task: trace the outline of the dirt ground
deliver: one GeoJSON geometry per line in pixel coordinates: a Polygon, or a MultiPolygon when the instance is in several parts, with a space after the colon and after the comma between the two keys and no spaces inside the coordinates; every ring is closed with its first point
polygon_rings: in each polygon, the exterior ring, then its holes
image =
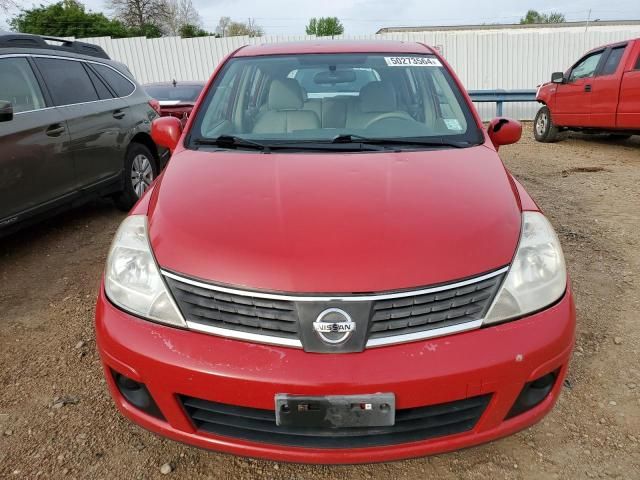
{"type": "Polygon", "coordinates": [[[558,144],[537,144],[528,129],[519,144],[502,149],[503,159],[547,213],[561,237],[576,296],[578,311],[577,345],[566,386],[556,408],[539,424],[514,436],[486,445],[449,454],[386,464],[336,467],[293,465],[246,459],[204,451],[156,437],[119,416],[107,392],[96,350],[93,328],[93,312],[97,286],[110,241],[123,215],[107,201],[97,202],[0,240],[0,478],[186,478],[192,480],[209,478],[340,479],[427,479],[546,479],[603,478],[640,479],[640,276],[640,136],[621,142],[599,137],[574,135],[558,144]],[[164,477],[160,469],[167,462],[173,471],[164,477]]]}

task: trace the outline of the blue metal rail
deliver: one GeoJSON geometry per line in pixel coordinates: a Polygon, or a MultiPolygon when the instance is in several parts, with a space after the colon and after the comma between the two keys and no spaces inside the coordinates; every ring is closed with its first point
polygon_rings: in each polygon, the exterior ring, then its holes
{"type": "Polygon", "coordinates": [[[503,112],[503,103],[508,102],[531,102],[536,101],[536,90],[532,89],[533,90],[469,90],[468,92],[471,98],[474,102],[485,103],[496,103],[496,116],[502,116],[503,112]]]}

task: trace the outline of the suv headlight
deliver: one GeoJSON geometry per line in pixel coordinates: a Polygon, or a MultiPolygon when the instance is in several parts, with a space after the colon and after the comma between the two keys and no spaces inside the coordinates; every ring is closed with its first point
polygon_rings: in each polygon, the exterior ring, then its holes
{"type": "Polygon", "coordinates": [[[540,310],[556,301],[564,294],[566,287],[566,270],[564,258],[558,237],[548,220],[539,212],[524,212],[522,230],[517,251],[506,278],[484,320],[484,324],[489,324],[525,315],[532,312],[540,310]]]}
{"type": "Polygon", "coordinates": [[[105,278],[105,290],[108,297],[115,305],[138,316],[165,324],[187,328],[186,324],[167,289],[154,258],[148,238],[147,227],[147,217],[143,215],[133,215],[126,218],[119,227],[110,249],[106,265],[105,278]]]}

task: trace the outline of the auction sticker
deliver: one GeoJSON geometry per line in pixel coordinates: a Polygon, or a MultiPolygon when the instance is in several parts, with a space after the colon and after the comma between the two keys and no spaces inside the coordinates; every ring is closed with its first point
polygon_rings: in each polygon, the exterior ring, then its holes
{"type": "Polygon", "coordinates": [[[456,131],[462,130],[462,128],[458,120],[456,119],[445,119],[447,118],[443,119],[447,129],[452,130],[458,130],[456,131]]]}
{"type": "Polygon", "coordinates": [[[415,56],[399,56],[397,57],[384,57],[386,62],[388,66],[411,66],[434,67],[441,67],[442,65],[438,59],[429,57],[415,56]]]}

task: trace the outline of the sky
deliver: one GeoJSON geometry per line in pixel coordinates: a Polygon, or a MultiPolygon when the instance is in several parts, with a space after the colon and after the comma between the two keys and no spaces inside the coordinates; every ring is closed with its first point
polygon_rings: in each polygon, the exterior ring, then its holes
{"type": "MultiPolygon", "coordinates": [[[[569,22],[586,20],[591,8],[591,19],[611,20],[640,19],[640,0],[616,0],[610,3],[599,0],[512,0],[508,1],[478,0],[469,1],[455,0],[318,0],[312,2],[300,0],[191,0],[202,18],[203,28],[213,32],[220,16],[228,16],[235,20],[244,21],[250,17],[263,27],[266,34],[281,35],[302,35],[309,18],[323,16],[338,16],[345,27],[345,34],[374,34],[379,28],[391,26],[480,24],[485,23],[516,23],[531,7],[543,13],[557,11],[564,14],[569,22]]],[[[104,0],[81,0],[90,10],[108,13],[104,0]]],[[[16,0],[24,9],[36,4],[51,4],[56,0],[16,0]]],[[[6,15],[0,14],[0,28],[6,28],[6,15]]]]}

